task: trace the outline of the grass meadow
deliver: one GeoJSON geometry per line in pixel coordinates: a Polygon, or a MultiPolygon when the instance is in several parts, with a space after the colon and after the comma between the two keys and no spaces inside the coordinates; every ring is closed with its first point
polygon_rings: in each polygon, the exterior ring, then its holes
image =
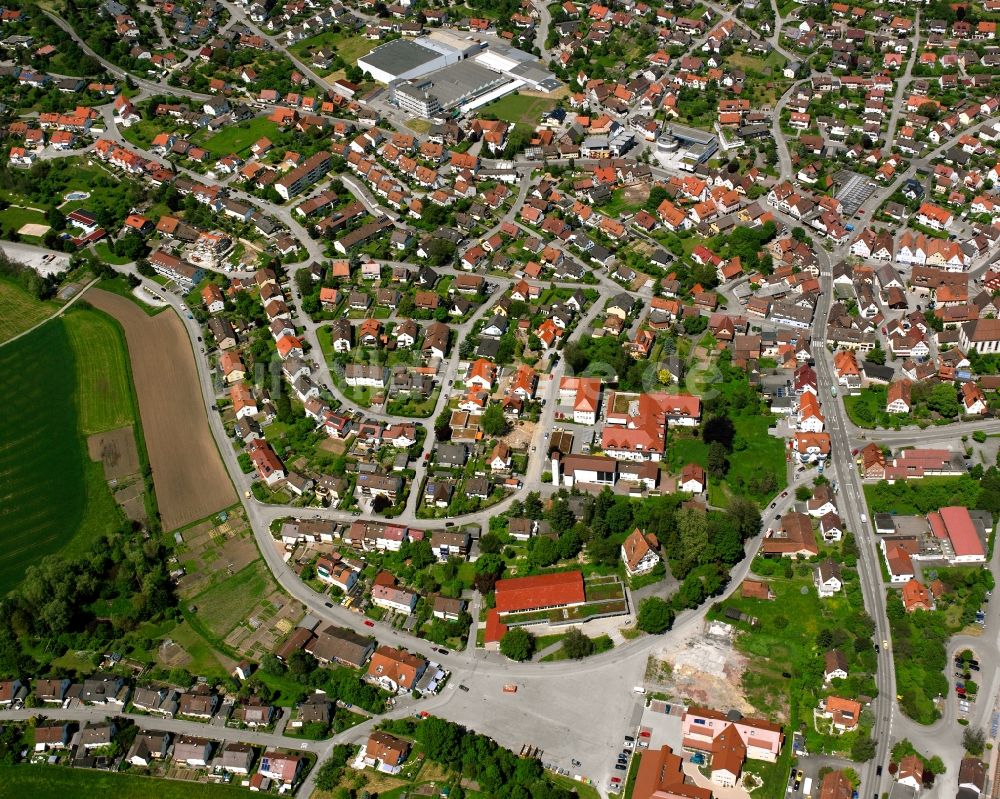
{"type": "Polygon", "coordinates": [[[55,303],[39,301],[11,280],[0,278],[0,342],[6,341],[39,323],[53,314],[57,309],[55,303]]]}
{"type": "Polygon", "coordinates": [[[89,310],[82,312],[70,312],[65,317],[64,322],[75,359],[77,386],[76,400],[80,433],[86,435],[115,429],[135,422],[135,410],[130,381],[126,345],[120,328],[115,321],[101,312],[89,310]]]}

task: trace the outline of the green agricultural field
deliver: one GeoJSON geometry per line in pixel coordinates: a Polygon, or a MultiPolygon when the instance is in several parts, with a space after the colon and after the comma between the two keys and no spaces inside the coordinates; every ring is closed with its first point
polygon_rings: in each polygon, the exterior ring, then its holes
{"type": "MultiPolygon", "coordinates": [[[[75,351],[70,330],[99,329],[106,321],[94,311],[75,310],[0,349],[0,390],[6,398],[5,422],[8,433],[0,447],[0,481],[5,485],[4,513],[0,515],[0,539],[5,543],[0,558],[0,595],[18,584],[26,567],[57,551],[81,552],[100,534],[119,525],[122,515],[105,483],[101,464],[88,459],[85,440],[78,425],[81,411],[97,424],[115,417],[94,406],[95,396],[89,396],[79,410],[75,398],[84,384],[94,393],[100,387],[94,357],[106,368],[125,359],[123,351],[114,356],[107,353],[116,338],[108,338],[100,349],[75,351]],[[69,321],[71,316],[82,316],[86,319],[69,321]],[[77,369],[84,377],[78,382],[77,369]]],[[[126,373],[126,400],[120,407],[131,408],[126,373]]]]}
{"type": "Polygon", "coordinates": [[[85,458],[76,428],[76,414],[72,397],[75,387],[72,349],[62,323],[53,322],[0,350],[0,387],[6,399],[5,420],[8,434],[0,448],[0,479],[5,485],[5,511],[0,517],[0,538],[4,543],[0,561],[0,592],[7,593],[21,578],[26,566],[57,550],[82,523],[86,501],[84,478],[85,458]]]}
{"type": "Polygon", "coordinates": [[[0,278],[0,342],[6,341],[39,323],[53,314],[58,309],[55,304],[37,300],[13,281],[0,278]]]}
{"type": "Polygon", "coordinates": [[[280,133],[278,126],[266,118],[260,117],[247,122],[225,128],[203,142],[202,146],[217,158],[234,153],[239,154],[249,149],[252,144],[263,137],[267,137],[273,142],[279,137],[280,133]]]}
{"type": "Polygon", "coordinates": [[[110,430],[134,423],[135,415],[125,343],[120,327],[109,317],[97,311],[70,311],[64,321],[76,362],[78,425],[81,433],[85,435],[110,430]]]}
{"type": "Polygon", "coordinates": [[[519,123],[533,127],[537,125],[542,114],[553,109],[557,103],[554,99],[543,97],[537,97],[520,94],[510,94],[483,107],[479,114],[485,118],[492,115],[499,119],[513,123],[519,123]]]}
{"type": "Polygon", "coordinates": [[[126,774],[98,772],[80,769],[39,765],[0,766],[0,797],[31,797],[35,799],[62,799],[67,795],[88,796],[114,796],[118,799],[148,799],[151,795],[163,799],[210,799],[245,796],[247,791],[238,787],[152,778],[126,774]]]}

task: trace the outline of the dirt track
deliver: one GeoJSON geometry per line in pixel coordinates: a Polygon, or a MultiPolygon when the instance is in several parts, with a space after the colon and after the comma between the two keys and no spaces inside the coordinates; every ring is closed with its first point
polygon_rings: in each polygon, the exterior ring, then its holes
{"type": "Polygon", "coordinates": [[[124,328],[163,528],[170,531],[233,504],[236,496],[211,435],[190,345],[180,320],[170,310],[151,317],[129,299],[93,288],[86,296],[91,304],[115,317],[124,328]]]}

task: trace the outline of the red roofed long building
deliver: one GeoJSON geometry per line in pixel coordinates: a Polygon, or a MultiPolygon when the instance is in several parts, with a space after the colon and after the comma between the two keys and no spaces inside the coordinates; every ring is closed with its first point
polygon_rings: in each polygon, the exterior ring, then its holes
{"type": "Polygon", "coordinates": [[[582,572],[572,571],[525,577],[518,577],[499,580],[495,586],[496,608],[501,617],[512,614],[569,607],[584,604],[585,596],[582,572]]]}
{"type": "Polygon", "coordinates": [[[928,521],[936,538],[949,543],[952,551],[949,561],[953,563],[983,563],[986,559],[986,552],[975,525],[967,508],[959,506],[942,507],[936,512],[928,513],[928,521]]]}

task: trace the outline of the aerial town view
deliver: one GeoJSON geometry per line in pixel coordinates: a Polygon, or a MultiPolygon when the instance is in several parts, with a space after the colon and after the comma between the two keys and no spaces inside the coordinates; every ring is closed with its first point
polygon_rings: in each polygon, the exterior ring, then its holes
{"type": "Polygon", "coordinates": [[[256,794],[331,799],[1000,799],[1000,597],[994,605],[1000,478],[1000,0],[603,0],[0,0],[0,638],[0,799],[221,799],[256,794]]]}

